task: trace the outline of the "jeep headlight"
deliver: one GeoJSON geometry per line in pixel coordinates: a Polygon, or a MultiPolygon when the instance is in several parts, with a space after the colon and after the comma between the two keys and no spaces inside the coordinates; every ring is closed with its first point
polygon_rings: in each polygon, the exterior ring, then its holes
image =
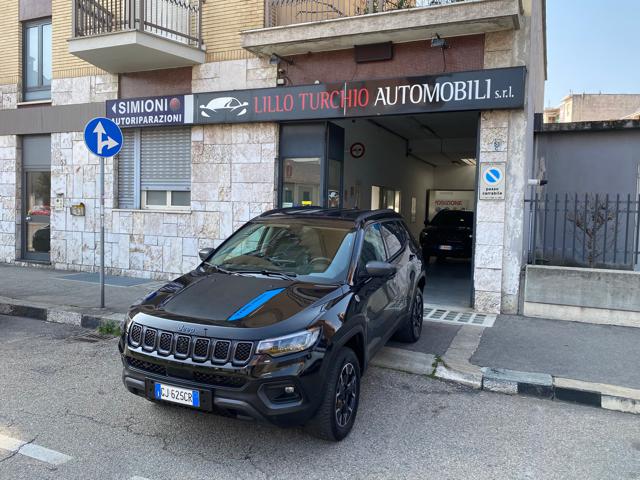
{"type": "Polygon", "coordinates": [[[303,351],[311,347],[318,339],[320,332],[319,328],[307,330],[279,337],[260,341],[257,348],[257,353],[269,355],[275,357],[297,352],[303,351]]]}

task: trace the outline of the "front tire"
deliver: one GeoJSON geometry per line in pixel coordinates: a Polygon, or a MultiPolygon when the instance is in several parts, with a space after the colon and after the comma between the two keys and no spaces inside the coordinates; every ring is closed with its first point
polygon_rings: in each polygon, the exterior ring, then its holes
{"type": "Polygon", "coordinates": [[[336,360],[329,370],[322,402],[315,417],[307,424],[307,428],[310,433],[318,438],[330,441],[339,441],[345,438],[350,432],[355,422],[359,403],[360,385],[360,366],[356,355],[350,348],[344,347],[337,354],[336,360]]]}
{"type": "Polygon", "coordinates": [[[417,287],[413,298],[409,317],[398,330],[395,335],[398,341],[409,343],[414,343],[418,341],[421,335],[424,310],[422,288],[417,287]]]}

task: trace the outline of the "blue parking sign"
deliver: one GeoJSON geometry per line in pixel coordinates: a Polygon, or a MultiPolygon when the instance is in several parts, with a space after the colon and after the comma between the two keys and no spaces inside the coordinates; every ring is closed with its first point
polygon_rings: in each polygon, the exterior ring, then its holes
{"type": "Polygon", "coordinates": [[[123,139],[123,135],[121,130],[115,122],[107,118],[101,117],[96,117],[89,121],[85,127],[84,134],[84,140],[87,147],[94,154],[101,157],[112,157],[118,154],[122,147],[123,139]]]}

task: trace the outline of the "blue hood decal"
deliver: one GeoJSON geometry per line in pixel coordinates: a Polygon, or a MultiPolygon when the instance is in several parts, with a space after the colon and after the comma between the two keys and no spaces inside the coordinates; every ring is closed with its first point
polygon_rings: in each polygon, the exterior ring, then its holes
{"type": "Polygon", "coordinates": [[[227,320],[232,321],[239,320],[247,316],[252,313],[271,299],[282,292],[286,288],[276,288],[278,289],[269,290],[264,292],[247,303],[230,316],[227,320]]]}

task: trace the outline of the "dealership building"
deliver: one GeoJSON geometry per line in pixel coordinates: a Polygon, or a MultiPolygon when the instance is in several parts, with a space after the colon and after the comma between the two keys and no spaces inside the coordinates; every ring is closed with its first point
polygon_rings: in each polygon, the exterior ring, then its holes
{"type": "Polygon", "coordinates": [[[0,262],[49,266],[60,270],[95,271],[99,264],[100,187],[99,160],[85,147],[83,129],[91,117],[106,116],[121,125],[124,141],[119,155],[105,160],[105,263],[108,273],[166,280],[197,266],[199,248],[217,246],[243,224],[263,212],[277,207],[312,206],[355,208],[392,208],[401,214],[416,237],[440,209],[474,210],[472,258],[431,263],[428,282],[433,288],[426,302],[493,312],[518,312],[527,241],[524,201],[529,178],[534,178],[534,126],[536,115],[542,112],[546,61],[544,0],[416,0],[399,9],[395,3],[363,0],[296,1],[292,0],[145,0],[2,0],[0,75],[0,262]]]}

